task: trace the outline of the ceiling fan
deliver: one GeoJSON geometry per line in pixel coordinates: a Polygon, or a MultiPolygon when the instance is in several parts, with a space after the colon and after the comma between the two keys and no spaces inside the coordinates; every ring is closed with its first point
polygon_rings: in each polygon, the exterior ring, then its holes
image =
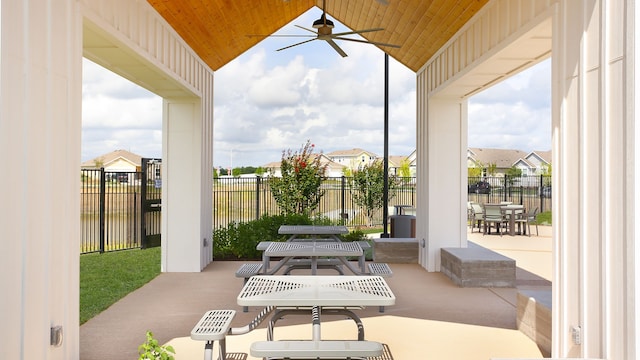
{"type": "MultiPolygon", "coordinates": [[[[344,32],[336,33],[332,33],[332,29],[334,28],[334,22],[326,18],[326,0],[323,0],[322,12],[323,11],[321,18],[313,22],[312,27],[317,30],[310,29],[302,26],[296,25],[294,26],[312,33],[314,35],[270,35],[270,37],[313,37],[310,39],[275,50],[277,51],[281,51],[316,40],[324,40],[339,54],[343,57],[347,57],[347,54],[338,46],[334,40],[342,40],[363,43],[396,48],[400,48],[400,46],[398,45],[376,42],[345,37],[346,35],[363,34],[361,33],[380,31],[385,30],[382,28],[376,28],[344,32]]],[[[386,0],[376,0],[382,4],[386,4],[386,0]]],[[[262,36],[260,35],[252,35],[255,36],[262,36]]]]}

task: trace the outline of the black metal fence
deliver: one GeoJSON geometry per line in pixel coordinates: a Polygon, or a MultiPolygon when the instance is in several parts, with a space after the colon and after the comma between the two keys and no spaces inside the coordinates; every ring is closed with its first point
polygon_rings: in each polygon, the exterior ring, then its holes
{"type": "MultiPolygon", "coordinates": [[[[271,193],[270,186],[270,178],[264,178],[257,177],[223,178],[214,179],[213,194],[213,228],[223,227],[232,222],[244,222],[254,220],[264,215],[275,215],[281,212],[271,193]]],[[[337,223],[342,223],[350,227],[354,227],[367,224],[367,219],[361,208],[357,206],[354,200],[351,178],[343,177],[331,177],[326,179],[322,185],[324,194],[317,209],[312,215],[321,215],[337,223]]],[[[390,194],[389,206],[398,205],[406,205],[414,207],[416,203],[415,178],[399,178],[397,187],[390,194]]],[[[375,215],[374,225],[382,225],[382,208],[375,215]]]]}
{"type": "Polygon", "coordinates": [[[107,172],[102,169],[81,169],[81,253],[113,251],[140,247],[141,243],[139,220],[141,199],[140,188],[140,172],[107,172]]]}
{"type": "MultiPolygon", "coordinates": [[[[142,247],[142,238],[140,220],[142,198],[141,185],[141,172],[107,172],[99,170],[82,170],[82,184],[81,195],[82,239],[81,252],[100,252],[142,247]]],[[[257,219],[262,216],[279,214],[280,210],[270,191],[270,178],[250,177],[227,178],[223,177],[214,179],[212,192],[213,202],[213,228],[225,227],[231,222],[245,222],[257,219]]],[[[506,201],[524,205],[528,208],[538,207],[540,212],[551,210],[551,180],[549,176],[508,177],[469,177],[468,200],[482,204],[506,201]]],[[[368,221],[364,211],[354,201],[351,177],[333,177],[327,179],[322,186],[325,193],[314,215],[321,215],[337,223],[352,227],[367,225],[368,221]]],[[[399,185],[390,192],[389,207],[393,209],[397,204],[416,208],[416,177],[398,179],[399,185]]],[[[380,208],[374,215],[373,225],[382,225],[383,212],[380,208]]],[[[389,210],[389,215],[393,215],[393,210],[389,210]]]]}
{"type": "Polygon", "coordinates": [[[532,209],[538,207],[539,212],[551,211],[551,177],[546,175],[536,175],[538,176],[498,177],[468,177],[468,200],[481,204],[488,203],[499,203],[505,201],[509,201],[515,204],[519,204],[524,205],[526,209],[532,209]]]}

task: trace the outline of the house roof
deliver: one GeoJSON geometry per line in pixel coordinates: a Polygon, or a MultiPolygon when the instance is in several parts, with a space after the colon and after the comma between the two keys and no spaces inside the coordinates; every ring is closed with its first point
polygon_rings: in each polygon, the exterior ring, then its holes
{"type": "MultiPolygon", "coordinates": [[[[330,159],[327,155],[323,154],[311,154],[310,157],[315,159],[316,157],[320,156],[320,165],[327,165],[328,168],[334,170],[341,170],[347,167],[335,162],[330,159]]],[[[281,160],[276,162],[271,162],[262,166],[267,169],[280,169],[281,165],[281,160]]]]}
{"type": "MultiPolygon", "coordinates": [[[[246,36],[253,34],[272,34],[314,6],[318,7],[318,17],[320,17],[323,0],[273,0],[269,1],[243,0],[147,0],[176,31],[214,71],[228,63],[264,39],[264,37],[246,36]]],[[[338,21],[353,30],[383,28],[385,30],[361,34],[367,40],[401,45],[401,48],[380,47],[389,55],[415,72],[430,58],[472,17],[486,4],[489,0],[348,0],[326,0],[326,10],[329,17],[338,21]]],[[[310,24],[299,24],[310,28],[310,24]]]]}
{"type": "Polygon", "coordinates": [[[408,157],[406,156],[390,155],[388,158],[388,160],[389,166],[394,167],[400,167],[402,163],[404,160],[408,160],[408,157]]]}
{"type": "Polygon", "coordinates": [[[84,162],[81,165],[82,168],[95,168],[97,163],[102,163],[102,167],[107,167],[112,163],[121,159],[130,163],[135,166],[141,166],[142,156],[136,154],[125,150],[115,150],[115,151],[101,155],[97,157],[84,162]]]}
{"type": "Polygon", "coordinates": [[[339,156],[348,156],[355,157],[360,155],[364,153],[375,158],[377,158],[376,154],[363,149],[357,148],[352,148],[354,149],[342,150],[338,150],[331,152],[327,154],[328,157],[339,156]]]}
{"type": "Polygon", "coordinates": [[[528,153],[519,150],[503,149],[479,148],[469,148],[469,152],[472,158],[476,163],[480,163],[486,165],[491,164],[495,164],[497,168],[510,168],[515,165],[519,161],[524,161],[528,163],[526,160],[528,153]]]}
{"type": "Polygon", "coordinates": [[[549,165],[552,161],[552,152],[553,151],[550,150],[546,151],[533,151],[527,155],[527,159],[533,156],[537,157],[549,165]]]}

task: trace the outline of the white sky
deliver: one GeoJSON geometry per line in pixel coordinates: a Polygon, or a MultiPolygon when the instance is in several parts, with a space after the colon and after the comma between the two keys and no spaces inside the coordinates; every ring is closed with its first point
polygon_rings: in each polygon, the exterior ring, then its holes
{"type": "MultiPolygon", "coordinates": [[[[343,59],[324,41],[317,40],[279,52],[274,50],[306,39],[300,38],[267,38],[216,72],[214,76],[214,167],[258,166],[280,160],[282,151],[288,149],[297,150],[308,140],[315,144],[317,150],[327,153],[337,150],[361,148],[383,156],[384,96],[384,53],[373,45],[342,41],[336,42],[349,56],[343,59]]],[[[128,150],[144,157],[161,157],[162,99],[85,59],[83,70],[83,101],[82,162],[118,149],[128,150]]],[[[469,104],[469,147],[516,149],[526,151],[551,149],[550,91],[550,64],[547,60],[471,98],[469,104]]],[[[416,107],[415,74],[390,57],[389,84],[389,155],[409,155],[415,148],[416,107]]],[[[309,28],[313,21],[321,16],[321,10],[313,8],[282,29],[278,34],[305,34],[304,30],[294,27],[294,23],[309,28]]],[[[336,21],[334,33],[349,30],[336,21]]]]}

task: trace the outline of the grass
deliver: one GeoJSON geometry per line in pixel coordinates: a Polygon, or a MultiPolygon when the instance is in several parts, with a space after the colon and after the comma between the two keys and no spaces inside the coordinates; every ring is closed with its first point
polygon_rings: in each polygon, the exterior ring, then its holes
{"type": "Polygon", "coordinates": [[[105,253],[101,254],[96,253],[80,255],[80,324],[84,323],[104,310],[134,290],[145,284],[157,276],[160,272],[160,261],[161,251],[160,247],[143,250],[137,249],[105,253]]]}
{"type": "Polygon", "coordinates": [[[551,225],[552,223],[552,215],[551,211],[546,211],[537,215],[537,223],[541,225],[551,225]]]}

